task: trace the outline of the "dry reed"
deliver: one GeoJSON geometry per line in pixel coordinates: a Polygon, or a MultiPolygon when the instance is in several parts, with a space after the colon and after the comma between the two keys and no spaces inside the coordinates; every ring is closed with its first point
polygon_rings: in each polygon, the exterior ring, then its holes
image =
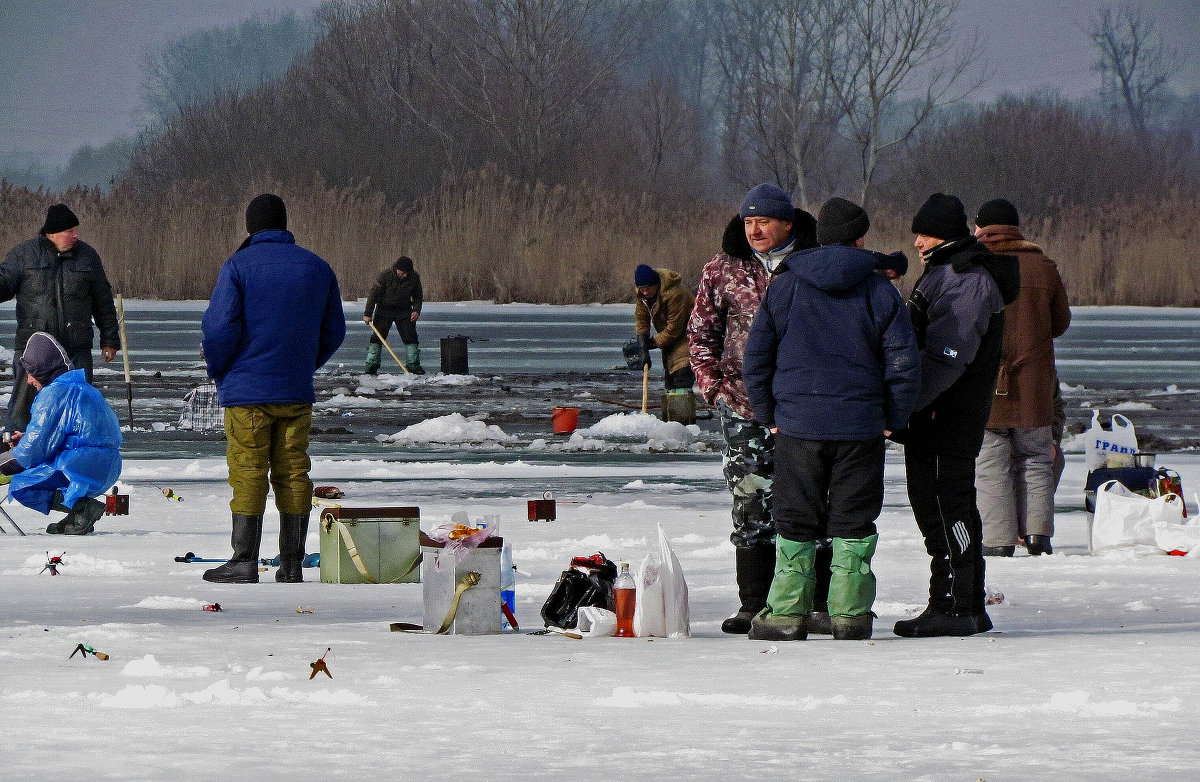
{"type": "MultiPolygon", "coordinates": [[[[645,199],[612,195],[584,188],[549,187],[518,182],[489,168],[444,180],[439,188],[414,203],[398,207],[367,186],[335,188],[320,181],[294,185],[258,180],[248,184],[239,203],[228,202],[202,183],[177,184],[148,204],[124,186],[107,193],[76,188],[59,194],[0,183],[0,252],[35,234],[49,205],[64,200],[79,214],[83,238],[100,251],[114,288],[128,296],[161,299],[207,299],[220,266],[244,236],[243,207],[257,192],[277,192],[288,203],[289,223],[299,242],[331,262],[347,299],[363,297],[376,275],[402,253],[414,257],[430,300],[491,300],[566,304],[631,300],[633,268],[640,263],[675,269],[693,286],[703,265],[719,248],[721,233],[735,205],[666,210],[645,199]]],[[[1158,200],[1142,199],[1096,208],[1063,208],[1055,218],[1028,219],[1024,233],[1060,265],[1072,304],[1135,304],[1159,306],[1194,306],[1200,303],[1200,253],[1197,249],[1200,197],[1174,193],[1158,200]]],[[[905,281],[909,286],[920,273],[908,228],[911,216],[883,205],[873,209],[869,247],[882,250],[904,250],[913,262],[905,281]]]]}

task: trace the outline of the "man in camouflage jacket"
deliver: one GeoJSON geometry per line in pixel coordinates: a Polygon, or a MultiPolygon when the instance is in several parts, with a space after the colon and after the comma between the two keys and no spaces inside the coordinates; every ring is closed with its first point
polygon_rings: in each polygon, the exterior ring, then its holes
{"type": "Polygon", "coordinates": [[[747,634],[753,617],[764,607],[775,567],[774,527],[771,518],[771,488],[773,437],[769,430],[755,422],[742,376],[743,356],[752,321],[766,291],[772,271],[791,251],[815,247],[815,220],[809,213],[794,208],[788,195],[775,185],[761,184],[747,192],[739,212],[726,227],[722,241],[722,251],[704,266],[688,327],[690,355],[697,388],[705,401],[717,407],[724,441],[723,472],[733,497],[731,541],[734,545],[740,609],[721,625],[724,633],[747,634]]]}

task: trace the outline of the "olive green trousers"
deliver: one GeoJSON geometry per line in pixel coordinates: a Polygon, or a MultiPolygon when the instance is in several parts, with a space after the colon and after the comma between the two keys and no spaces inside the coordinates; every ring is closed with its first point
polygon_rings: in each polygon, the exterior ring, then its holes
{"type": "Polygon", "coordinates": [[[307,453],[312,417],[312,405],[304,403],[273,403],[269,404],[225,407],[224,421],[227,444],[228,481],[234,492],[230,507],[234,515],[263,516],[269,485],[274,491],[276,506],[280,513],[307,515],[311,508],[313,486],[308,474],[312,463],[307,453]]]}

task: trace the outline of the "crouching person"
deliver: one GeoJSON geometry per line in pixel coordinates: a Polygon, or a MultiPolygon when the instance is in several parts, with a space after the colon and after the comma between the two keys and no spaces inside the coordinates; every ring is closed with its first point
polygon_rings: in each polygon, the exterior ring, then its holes
{"type": "Polygon", "coordinates": [[[875,523],[883,505],[885,436],[905,425],[919,388],[920,353],[902,296],[877,270],[891,262],[883,255],[862,249],[869,222],[864,209],[837,197],[822,207],[817,222],[817,239],[823,246],[790,254],[779,268],[753,321],[744,356],[743,375],[756,420],[776,434],[772,516],[776,531],[776,563],[765,607],[753,620],[748,637],[758,640],[802,640],[807,638],[817,585],[817,541],[832,537],[832,571],[828,592],[828,611],[834,639],[871,638],[876,581],[870,565],[878,539],[875,523]]]}
{"type": "Polygon", "coordinates": [[[105,502],[94,498],[103,494],[117,481],[121,471],[120,448],[122,437],[117,418],[101,394],[88,383],[84,369],[74,369],[63,346],[49,333],[37,332],[30,336],[20,361],[36,394],[32,405],[29,424],[23,434],[14,435],[15,446],[0,458],[0,472],[10,484],[11,496],[23,505],[46,514],[55,509],[69,514],[60,521],[49,524],[46,530],[49,534],[88,535],[105,512],[105,502]]]}

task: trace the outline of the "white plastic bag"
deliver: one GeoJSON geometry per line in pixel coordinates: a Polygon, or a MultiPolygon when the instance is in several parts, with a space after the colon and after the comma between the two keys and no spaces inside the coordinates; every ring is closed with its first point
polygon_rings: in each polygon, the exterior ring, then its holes
{"type": "Polygon", "coordinates": [[[1086,459],[1087,468],[1089,472],[1106,466],[1107,453],[1137,453],[1138,447],[1135,428],[1131,421],[1121,414],[1113,414],[1111,421],[1111,431],[1106,430],[1101,426],[1099,409],[1094,409],[1091,424],[1087,432],[1086,459]]]}
{"type": "Polygon", "coordinates": [[[614,636],[617,630],[617,618],[615,613],[606,609],[594,606],[583,606],[578,609],[577,616],[577,632],[586,637],[597,637],[614,636]]]}
{"type": "Polygon", "coordinates": [[[1175,493],[1152,499],[1133,493],[1117,481],[1108,481],[1097,488],[1091,541],[1093,551],[1120,546],[1141,545],[1156,545],[1155,524],[1181,524],[1183,518],[1182,501],[1175,493]]]}
{"type": "Polygon", "coordinates": [[[634,622],[635,635],[639,637],[653,636],[662,637],[689,637],[690,626],[687,585],[679,562],[670,546],[664,530],[658,525],[659,543],[658,551],[650,554],[644,559],[637,576],[634,622]]]}
{"type": "Polygon", "coordinates": [[[1160,522],[1154,525],[1154,536],[1156,545],[1165,552],[1180,551],[1193,555],[1200,551],[1200,524],[1183,524],[1160,522]]]}

